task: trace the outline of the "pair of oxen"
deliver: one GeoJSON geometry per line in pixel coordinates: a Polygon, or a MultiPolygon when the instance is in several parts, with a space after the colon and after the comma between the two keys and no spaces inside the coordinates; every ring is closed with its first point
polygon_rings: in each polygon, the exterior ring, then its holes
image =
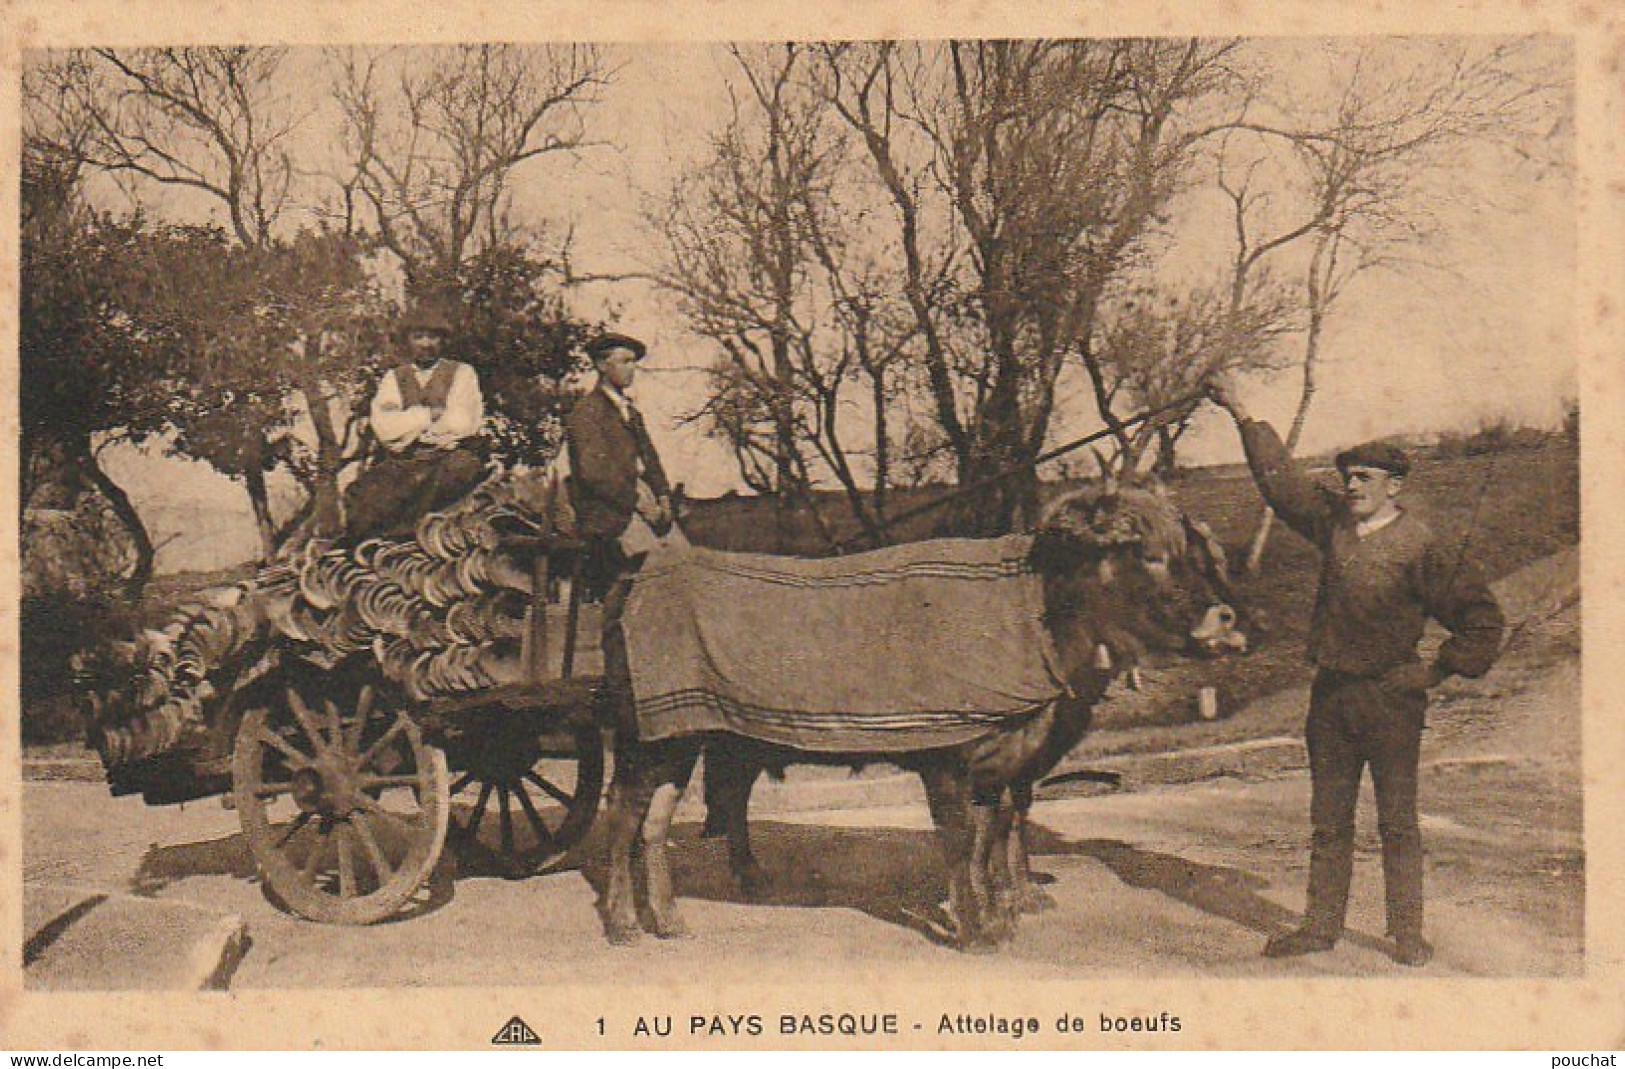
{"type": "MultiPolygon", "coordinates": [[[[616,772],[607,813],[609,872],[601,907],[607,936],[613,944],[633,941],[643,928],[634,894],[633,861],[642,856],[648,931],[663,938],[687,934],[676,899],[666,845],[673,812],[703,749],[711,828],[727,835],[732,874],[748,894],[764,877],[752,853],[745,814],[751,789],[761,771],[799,763],[852,765],[880,759],[920,775],[947,871],[953,939],[962,950],[990,949],[1012,936],[1018,913],[1045,908],[1048,897],[1031,883],[1024,833],[1035,786],[1078,743],[1115,678],[1147,662],[1180,655],[1213,656],[1246,649],[1219,545],[1205,527],[1183,515],[1160,489],[1106,483],[1062,497],[1050,506],[1032,538],[1028,563],[1041,582],[1045,631],[1052,643],[1063,695],[1030,716],[957,745],[883,755],[813,753],[717,732],[641,741],[629,706],[609,711],[616,729],[616,772]]],[[[627,666],[612,629],[606,640],[607,695],[620,704],[633,700],[627,666]]]]}

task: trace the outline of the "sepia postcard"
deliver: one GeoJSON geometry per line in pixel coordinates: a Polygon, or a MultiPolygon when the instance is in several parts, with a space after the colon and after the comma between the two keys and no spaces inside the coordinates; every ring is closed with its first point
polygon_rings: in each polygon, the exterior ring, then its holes
{"type": "Polygon", "coordinates": [[[1425,3],[1340,10],[1312,3],[347,4],[19,3],[0,12],[5,406],[5,730],[0,733],[0,1047],[10,1051],[404,1049],[854,1050],[1619,1049],[1625,1042],[1621,741],[1618,495],[1625,25],[1610,4],[1425,3]]]}

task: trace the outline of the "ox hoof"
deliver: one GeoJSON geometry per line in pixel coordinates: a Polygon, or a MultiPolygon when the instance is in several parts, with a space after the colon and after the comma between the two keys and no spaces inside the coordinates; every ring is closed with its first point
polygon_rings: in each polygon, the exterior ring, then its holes
{"type": "Polygon", "coordinates": [[[1002,892],[998,897],[990,913],[987,927],[989,935],[999,943],[1008,943],[1014,939],[1019,925],[1020,912],[1013,896],[1002,892]]]}
{"type": "Polygon", "coordinates": [[[735,872],[735,880],[741,894],[748,900],[758,900],[770,894],[772,890],[771,881],[765,870],[755,865],[735,872]]]}
{"type": "Polygon", "coordinates": [[[1000,949],[1000,942],[985,933],[978,933],[977,935],[961,940],[959,946],[961,952],[971,955],[983,956],[997,953],[1000,949]]]}
{"type": "Polygon", "coordinates": [[[693,938],[693,933],[684,920],[679,916],[671,916],[664,918],[656,918],[651,929],[652,933],[658,938],[668,940],[680,940],[693,938]]]}
{"type": "Polygon", "coordinates": [[[641,939],[642,933],[640,928],[636,924],[612,923],[605,924],[605,932],[607,940],[613,946],[626,946],[635,944],[641,939]]]}
{"type": "Polygon", "coordinates": [[[1046,912],[1056,908],[1057,902],[1048,892],[1036,887],[1029,886],[1017,892],[1017,904],[1021,913],[1034,914],[1046,912]]]}

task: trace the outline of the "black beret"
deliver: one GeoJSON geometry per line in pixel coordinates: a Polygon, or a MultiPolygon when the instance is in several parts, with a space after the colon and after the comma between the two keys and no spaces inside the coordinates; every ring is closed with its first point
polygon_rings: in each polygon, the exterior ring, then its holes
{"type": "Polygon", "coordinates": [[[585,350],[594,361],[603,359],[616,350],[625,350],[631,352],[635,360],[641,361],[645,357],[647,349],[643,342],[627,335],[616,333],[606,333],[585,344],[585,350]]]}
{"type": "Polygon", "coordinates": [[[1358,466],[1379,469],[1401,477],[1408,475],[1411,465],[1407,454],[1397,446],[1386,442],[1374,441],[1355,446],[1336,455],[1335,464],[1340,473],[1346,475],[1349,468],[1358,466]]]}

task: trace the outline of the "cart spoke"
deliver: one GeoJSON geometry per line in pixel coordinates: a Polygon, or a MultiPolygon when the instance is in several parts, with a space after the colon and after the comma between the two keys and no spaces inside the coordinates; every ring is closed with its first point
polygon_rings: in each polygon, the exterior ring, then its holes
{"type": "Polygon", "coordinates": [[[515,787],[515,792],[536,836],[538,847],[545,847],[552,839],[553,833],[532,802],[522,783],[515,787]]]}
{"type": "Polygon", "coordinates": [[[263,783],[253,791],[255,797],[262,800],[270,800],[286,794],[293,790],[293,784],[289,782],[279,782],[275,783],[263,783]]]}
{"type": "Polygon", "coordinates": [[[302,872],[308,882],[314,883],[322,860],[326,853],[326,848],[329,842],[330,828],[324,823],[318,826],[318,833],[310,851],[302,867],[302,872]]]}
{"type": "Polygon", "coordinates": [[[391,812],[369,797],[362,795],[356,801],[368,811],[376,815],[386,823],[393,826],[403,834],[410,835],[418,831],[417,822],[402,815],[391,812]]]}
{"type": "Polygon", "coordinates": [[[366,724],[370,716],[376,696],[376,688],[369,682],[362,687],[357,700],[355,716],[351,722],[344,738],[345,752],[354,753],[359,751],[366,724]]]}
{"type": "Polygon", "coordinates": [[[405,731],[410,722],[409,718],[406,713],[402,712],[384,735],[374,742],[355,764],[357,770],[366,768],[400,734],[405,731]]]}
{"type": "Polygon", "coordinates": [[[288,741],[274,731],[267,727],[262,727],[257,734],[255,741],[269,746],[284,755],[290,762],[294,769],[306,767],[311,763],[311,757],[299,751],[288,741]]]}
{"type": "Polygon", "coordinates": [[[470,843],[477,840],[478,829],[487,809],[495,785],[490,782],[484,782],[478,799],[474,807],[474,811],[468,823],[462,833],[470,843]]]}
{"type": "Polygon", "coordinates": [[[342,746],[344,736],[342,718],[339,708],[330,697],[323,697],[323,708],[326,714],[323,724],[330,748],[342,746]]]}
{"type": "Polygon", "coordinates": [[[568,793],[534,771],[527,771],[524,777],[538,786],[556,801],[567,808],[574,802],[574,796],[568,793]]]}
{"type": "Polygon", "coordinates": [[[378,884],[382,886],[393,871],[371,828],[370,823],[366,815],[359,811],[351,814],[351,825],[373,869],[378,884]]]}
{"type": "Polygon", "coordinates": [[[454,783],[450,789],[450,793],[454,795],[462,792],[471,783],[477,778],[476,774],[472,772],[467,772],[454,783]]]}
{"type": "Polygon", "coordinates": [[[315,721],[313,713],[294,687],[290,686],[285,689],[288,705],[303,730],[315,748],[315,752],[319,754],[328,748],[327,742],[322,736],[315,721]]]}
{"type": "Polygon", "coordinates": [[[314,814],[307,811],[299,813],[293,822],[283,834],[276,844],[278,848],[285,847],[297,833],[309,823],[314,814]]]}
{"type": "Polygon", "coordinates": [[[352,898],[356,896],[357,890],[352,840],[346,824],[335,826],[334,835],[337,844],[339,873],[339,895],[344,898],[352,898]]]}
{"type": "Polygon", "coordinates": [[[399,774],[395,775],[380,775],[364,776],[360,778],[359,784],[361,788],[416,787],[422,786],[420,776],[416,774],[399,774]]]}
{"type": "Polygon", "coordinates": [[[504,784],[499,787],[500,795],[500,810],[499,814],[500,822],[501,846],[504,855],[511,858],[515,853],[510,789],[504,784]]]}

